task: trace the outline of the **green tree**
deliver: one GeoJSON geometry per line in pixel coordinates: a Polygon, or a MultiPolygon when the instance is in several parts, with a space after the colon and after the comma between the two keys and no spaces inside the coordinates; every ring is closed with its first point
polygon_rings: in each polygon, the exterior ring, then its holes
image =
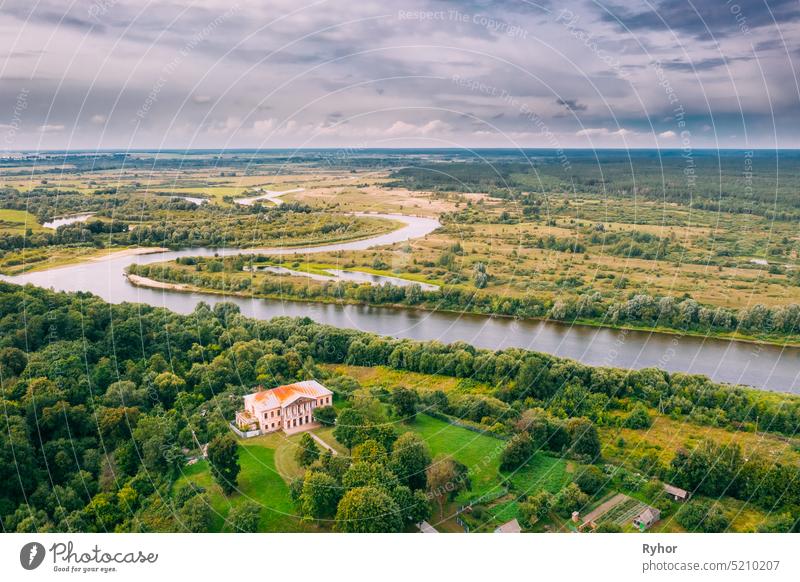
{"type": "Polygon", "coordinates": [[[336,512],[341,496],[342,488],[329,474],[309,470],[304,480],[300,498],[301,509],[304,516],[318,520],[332,518],[336,512]]]}
{"type": "Polygon", "coordinates": [[[212,511],[209,500],[205,494],[199,494],[193,496],[185,502],[178,514],[178,522],[182,531],[193,533],[204,533],[210,531],[212,520],[212,511]]]}
{"type": "Polygon", "coordinates": [[[236,532],[253,533],[257,532],[260,520],[261,512],[261,506],[255,502],[249,501],[245,501],[233,507],[230,511],[227,517],[227,521],[231,529],[236,532]]]}
{"type": "Polygon", "coordinates": [[[225,494],[229,495],[236,489],[238,476],[240,469],[238,453],[238,446],[235,438],[229,433],[225,433],[214,438],[208,445],[208,457],[212,475],[225,494]]]}
{"type": "Polygon", "coordinates": [[[312,436],[308,433],[304,433],[301,438],[295,453],[295,459],[301,467],[307,467],[310,465],[320,457],[320,450],[312,436]]]}
{"type": "Polygon", "coordinates": [[[652,424],[652,420],[646,407],[638,402],[625,419],[624,424],[626,428],[637,429],[644,429],[649,428],[652,424]]]}
{"type": "Polygon", "coordinates": [[[570,517],[573,511],[581,511],[586,505],[589,499],[587,495],[581,491],[579,487],[574,483],[570,483],[555,496],[553,507],[554,511],[564,518],[570,517]]]}
{"type": "Polygon", "coordinates": [[[417,391],[403,387],[396,387],[391,394],[391,402],[397,416],[406,421],[412,421],[416,419],[417,409],[419,398],[417,391]]]}
{"type": "Polygon", "coordinates": [[[345,409],[339,416],[333,434],[335,439],[349,449],[352,449],[359,441],[359,434],[365,423],[365,418],[358,410],[352,409],[345,409]]]}
{"type": "Polygon", "coordinates": [[[162,372],[156,376],[153,382],[160,400],[167,406],[171,405],[179,392],[184,390],[186,386],[185,381],[176,375],[170,372],[162,372]]]}
{"type": "Polygon", "coordinates": [[[399,509],[396,503],[386,491],[380,488],[371,486],[353,488],[345,493],[338,505],[336,516],[336,529],[341,532],[356,533],[387,533],[400,532],[403,526],[399,509]]]}
{"type": "Polygon", "coordinates": [[[522,502],[519,506],[520,516],[524,525],[530,527],[538,521],[546,518],[554,504],[554,498],[552,494],[546,491],[542,491],[534,495],[528,497],[526,501],[522,502]]]}
{"type": "Polygon", "coordinates": [[[566,429],[570,437],[570,451],[574,454],[584,456],[593,461],[599,458],[600,454],[600,440],[595,425],[589,419],[583,418],[572,418],[567,421],[566,429]]]}
{"type": "Polygon", "coordinates": [[[411,432],[406,432],[399,437],[393,446],[390,463],[392,469],[402,483],[406,484],[412,489],[424,489],[426,485],[426,470],[431,461],[431,455],[427,444],[418,434],[411,432]]]}
{"type": "Polygon", "coordinates": [[[335,410],[333,406],[323,406],[315,408],[313,412],[315,420],[325,426],[334,426],[336,419],[336,414],[335,410]]]}
{"type": "Polygon", "coordinates": [[[372,439],[369,439],[353,447],[352,458],[354,462],[360,461],[385,463],[387,456],[387,452],[383,445],[372,439]]]}
{"type": "Polygon", "coordinates": [[[500,459],[500,469],[506,471],[518,469],[530,460],[534,453],[534,444],[530,436],[526,431],[515,435],[509,440],[501,454],[500,459]]]}
{"type": "Polygon", "coordinates": [[[592,464],[581,469],[575,480],[575,482],[582,491],[590,495],[594,495],[602,490],[608,482],[608,479],[600,468],[592,464]]]}
{"type": "Polygon", "coordinates": [[[440,510],[440,517],[443,517],[443,506],[447,500],[455,498],[460,492],[471,489],[471,482],[466,466],[447,455],[441,455],[436,457],[426,470],[426,478],[429,494],[436,500],[440,510]]]}
{"type": "Polygon", "coordinates": [[[420,490],[413,491],[407,486],[401,485],[392,489],[390,493],[395,502],[398,506],[401,518],[406,525],[415,524],[429,519],[431,515],[431,506],[427,496],[424,491],[420,490]]]}
{"type": "Polygon", "coordinates": [[[693,501],[682,504],[676,515],[677,522],[687,530],[691,532],[718,533],[726,531],[730,526],[730,521],[727,517],[720,509],[716,503],[713,504],[705,501],[693,501]]]}

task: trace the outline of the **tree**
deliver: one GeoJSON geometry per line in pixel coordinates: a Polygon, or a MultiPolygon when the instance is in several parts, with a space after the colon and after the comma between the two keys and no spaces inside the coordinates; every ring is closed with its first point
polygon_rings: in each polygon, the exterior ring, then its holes
{"type": "Polygon", "coordinates": [[[20,349],[12,347],[7,347],[0,350],[0,371],[5,378],[9,376],[17,376],[26,368],[28,361],[27,355],[20,349]]]}
{"type": "Polygon", "coordinates": [[[426,471],[427,486],[430,494],[438,503],[441,517],[443,517],[443,506],[446,501],[455,497],[459,492],[471,489],[471,483],[466,466],[446,455],[440,455],[429,465],[426,471]]]}
{"type": "Polygon", "coordinates": [[[399,508],[401,518],[406,525],[419,523],[429,519],[431,515],[431,509],[429,501],[424,491],[419,490],[413,491],[408,487],[403,485],[399,485],[391,490],[390,494],[399,508]]]}
{"type": "Polygon", "coordinates": [[[397,387],[392,391],[391,398],[391,402],[398,417],[409,422],[415,420],[417,412],[417,406],[419,402],[419,397],[416,391],[402,387],[397,387]]]}
{"type": "Polygon", "coordinates": [[[564,518],[570,517],[573,511],[580,511],[588,502],[588,496],[580,490],[580,488],[574,483],[570,483],[555,496],[553,507],[554,511],[564,518]]]}
{"type": "Polygon", "coordinates": [[[312,436],[308,433],[304,433],[301,438],[298,446],[295,452],[295,459],[301,467],[307,467],[319,458],[320,454],[320,450],[312,436]]]}
{"type": "Polygon", "coordinates": [[[358,444],[359,432],[363,427],[365,423],[365,417],[357,410],[349,408],[343,411],[338,417],[333,434],[334,438],[349,449],[358,444]]]}
{"type": "Polygon", "coordinates": [[[592,465],[583,468],[575,480],[575,482],[581,490],[589,495],[594,495],[603,489],[603,487],[607,484],[608,480],[603,471],[596,466],[592,465]]]}
{"type": "Polygon", "coordinates": [[[426,485],[426,470],[431,461],[431,455],[427,444],[417,433],[407,432],[400,436],[394,444],[390,462],[390,466],[401,482],[407,485],[412,489],[424,489],[426,485]]]}
{"type": "Polygon", "coordinates": [[[363,461],[374,463],[374,462],[385,463],[387,456],[387,450],[379,443],[371,438],[354,447],[352,453],[352,458],[354,462],[363,461]]]}
{"type": "Polygon", "coordinates": [[[325,426],[334,426],[336,419],[336,414],[335,410],[333,406],[326,406],[318,407],[314,409],[313,413],[315,420],[325,426]]]}
{"type": "Polygon", "coordinates": [[[304,516],[319,520],[333,517],[336,512],[338,504],[341,498],[341,487],[329,474],[313,471],[309,471],[304,479],[300,499],[301,510],[304,516]]]}
{"type": "Polygon", "coordinates": [[[238,454],[238,446],[234,437],[229,433],[225,433],[214,438],[208,445],[208,457],[211,468],[212,475],[222,489],[225,494],[229,495],[236,489],[238,476],[240,469],[238,454]]]}
{"type": "Polygon", "coordinates": [[[572,418],[568,420],[566,428],[570,438],[570,450],[573,454],[585,456],[592,460],[599,458],[600,454],[600,440],[595,425],[589,420],[585,418],[572,418]]]}
{"type": "Polygon", "coordinates": [[[523,523],[529,527],[538,521],[546,518],[550,511],[554,503],[554,499],[553,495],[546,491],[542,491],[534,495],[529,496],[527,500],[521,503],[519,507],[520,513],[523,523]]]}
{"type": "Polygon", "coordinates": [[[193,496],[185,502],[178,515],[178,519],[183,531],[194,533],[203,533],[208,532],[211,526],[212,512],[208,497],[204,494],[199,494],[193,496]]]}
{"type": "Polygon", "coordinates": [[[384,488],[388,490],[397,485],[397,478],[386,466],[380,463],[372,463],[361,461],[352,464],[342,478],[342,483],[345,488],[351,488],[367,486],[374,486],[384,488]]]}
{"type": "Polygon", "coordinates": [[[509,440],[501,454],[500,461],[500,469],[506,471],[517,469],[527,463],[534,453],[534,445],[530,436],[526,431],[515,435],[509,440]]]}
{"type": "Polygon", "coordinates": [[[488,276],[485,264],[479,262],[475,264],[473,270],[473,278],[476,288],[481,289],[485,288],[488,282],[488,276]]]}
{"type": "Polygon", "coordinates": [[[645,406],[638,402],[625,419],[624,426],[633,429],[642,429],[649,428],[652,424],[652,420],[645,406]]]}
{"type": "Polygon", "coordinates": [[[184,380],[170,372],[162,372],[156,376],[153,382],[160,400],[167,406],[171,405],[179,392],[184,390],[186,385],[184,380]]]}
{"type": "Polygon", "coordinates": [[[366,486],[352,489],[345,493],[338,505],[336,516],[336,529],[341,532],[356,533],[392,533],[402,531],[402,522],[397,504],[385,490],[372,486],[366,486]]]}
{"type": "Polygon", "coordinates": [[[679,449],[671,463],[672,481],[679,486],[691,491],[696,491],[711,497],[718,497],[724,493],[735,492],[741,472],[743,462],[739,445],[735,444],[720,445],[708,439],[704,439],[697,447],[690,452],[684,449],[679,449]]]}
{"type": "Polygon", "coordinates": [[[730,521],[717,505],[704,501],[690,501],[681,506],[676,515],[676,519],[680,525],[691,532],[719,533],[727,530],[730,525],[730,521]]]}
{"type": "Polygon", "coordinates": [[[230,511],[227,517],[227,521],[233,531],[248,533],[254,533],[258,531],[261,509],[260,505],[254,502],[246,501],[233,507],[230,511]]]}

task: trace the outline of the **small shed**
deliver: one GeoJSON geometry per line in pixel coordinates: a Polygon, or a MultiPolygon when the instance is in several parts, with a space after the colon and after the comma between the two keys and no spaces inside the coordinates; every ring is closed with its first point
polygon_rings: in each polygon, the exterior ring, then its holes
{"type": "Polygon", "coordinates": [[[493,533],[521,533],[522,529],[517,519],[516,518],[503,524],[495,529],[493,533]]]}
{"type": "Polygon", "coordinates": [[[691,496],[691,494],[687,491],[669,484],[664,484],[664,490],[671,499],[678,502],[683,502],[688,501],[691,496]]]}
{"type": "Polygon", "coordinates": [[[660,518],[660,510],[649,506],[633,519],[633,525],[643,531],[647,530],[655,524],[660,518]]]}

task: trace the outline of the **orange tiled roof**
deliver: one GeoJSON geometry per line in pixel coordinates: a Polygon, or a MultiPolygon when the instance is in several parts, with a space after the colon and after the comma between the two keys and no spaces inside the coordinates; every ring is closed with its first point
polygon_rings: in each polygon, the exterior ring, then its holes
{"type": "Polygon", "coordinates": [[[271,408],[284,405],[300,397],[318,398],[319,397],[332,394],[332,392],[315,380],[308,380],[278,387],[268,390],[258,392],[245,396],[245,400],[250,400],[255,405],[271,408]]]}

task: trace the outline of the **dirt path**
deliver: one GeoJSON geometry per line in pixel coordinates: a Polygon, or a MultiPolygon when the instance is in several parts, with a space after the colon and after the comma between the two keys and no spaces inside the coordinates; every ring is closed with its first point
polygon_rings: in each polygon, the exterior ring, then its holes
{"type": "Polygon", "coordinates": [[[614,507],[630,498],[626,494],[618,493],[610,499],[603,503],[597,507],[584,517],[581,527],[585,526],[593,521],[595,521],[614,507]]]}

